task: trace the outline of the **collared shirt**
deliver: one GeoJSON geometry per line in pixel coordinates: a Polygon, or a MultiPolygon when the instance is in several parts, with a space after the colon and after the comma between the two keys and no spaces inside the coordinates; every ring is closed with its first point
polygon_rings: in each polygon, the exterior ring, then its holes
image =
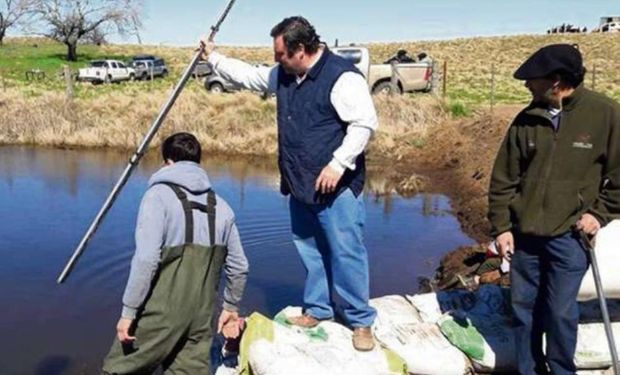
{"type": "MultiPolygon", "coordinates": [[[[341,145],[333,154],[333,158],[328,165],[340,173],[344,172],[345,168],[354,170],[356,157],[363,152],[378,126],[378,122],[374,104],[370,95],[366,80],[362,75],[352,72],[345,72],[338,79],[334,85],[330,94],[330,100],[333,106],[341,120],[348,123],[346,134],[341,145]]],[[[208,56],[208,61],[218,73],[226,79],[233,81],[250,90],[276,93],[279,64],[270,67],[264,66],[255,67],[242,61],[226,57],[214,51],[208,56]]],[[[302,81],[305,77],[298,77],[298,82],[302,81]]]]}
{"type": "Polygon", "coordinates": [[[549,115],[551,116],[551,120],[554,127],[555,131],[558,131],[560,121],[562,112],[562,110],[558,108],[550,107],[549,106],[548,111],[549,115]]]}

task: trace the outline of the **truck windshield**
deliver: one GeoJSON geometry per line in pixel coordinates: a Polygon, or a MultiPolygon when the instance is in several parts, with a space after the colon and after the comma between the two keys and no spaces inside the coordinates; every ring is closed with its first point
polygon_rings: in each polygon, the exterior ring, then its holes
{"type": "Polygon", "coordinates": [[[91,63],[91,67],[101,68],[103,67],[107,67],[105,61],[94,61],[92,62],[91,63]]]}
{"type": "Polygon", "coordinates": [[[356,49],[352,49],[350,50],[339,50],[335,53],[340,56],[354,64],[357,64],[361,62],[362,58],[362,53],[360,50],[356,49]]]}

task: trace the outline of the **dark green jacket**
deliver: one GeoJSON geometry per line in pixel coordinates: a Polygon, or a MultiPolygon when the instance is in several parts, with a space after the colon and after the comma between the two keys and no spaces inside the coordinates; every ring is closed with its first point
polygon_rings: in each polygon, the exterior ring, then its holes
{"type": "Polygon", "coordinates": [[[509,230],[521,233],[545,236],[555,236],[567,232],[585,212],[591,213],[603,226],[620,215],[620,105],[611,99],[580,86],[564,101],[558,130],[555,131],[546,108],[533,103],[518,114],[510,127],[498,153],[492,173],[489,194],[489,218],[494,236],[509,230]]]}

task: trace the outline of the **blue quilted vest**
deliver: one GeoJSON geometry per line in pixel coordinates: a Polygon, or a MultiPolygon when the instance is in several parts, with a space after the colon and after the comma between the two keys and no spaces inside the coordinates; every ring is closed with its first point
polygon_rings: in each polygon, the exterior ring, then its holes
{"type": "Polygon", "coordinates": [[[291,194],[298,200],[308,204],[329,203],[339,194],[348,188],[357,196],[362,192],[365,178],[365,158],[363,153],[357,157],[355,170],[347,169],[341,179],[335,193],[325,195],[315,191],[315,182],[323,168],[332,160],[334,151],[341,145],[346,133],[347,123],[341,120],[331,103],[330,96],[334,84],[343,73],[350,72],[361,74],[351,63],[331,52],[326,47],[321,57],[308,73],[305,79],[298,86],[295,75],[286,73],[281,67],[278,74],[277,105],[279,155],[278,159],[281,176],[281,192],[285,195],[291,194]]]}

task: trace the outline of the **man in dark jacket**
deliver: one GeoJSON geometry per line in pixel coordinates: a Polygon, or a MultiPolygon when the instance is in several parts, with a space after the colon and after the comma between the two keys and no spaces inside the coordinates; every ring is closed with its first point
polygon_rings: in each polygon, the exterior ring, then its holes
{"type": "Polygon", "coordinates": [[[520,373],[524,375],[551,373],[555,375],[575,374],[574,358],[578,320],[577,294],[588,265],[587,254],[577,232],[582,231],[590,237],[620,213],[620,106],[613,100],[583,88],[584,70],[581,53],[573,45],[559,44],[546,46],[535,53],[515,72],[515,79],[524,80],[533,97],[532,103],[518,114],[510,127],[498,153],[493,170],[489,193],[489,220],[501,254],[512,258],[511,280],[512,304],[517,336],[517,354],[520,373]],[[542,334],[546,333],[546,355],[543,355],[542,334]]]}
{"type": "Polygon", "coordinates": [[[377,117],[365,78],[353,64],[331,52],[321,41],[313,26],[304,17],[288,17],[272,29],[274,56],[277,64],[271,67],[254,67],[239,60],[228,58],[215,51],[212,43],[205,43],[208,61],[221,76],[247,89],[275,93],[277,100],[277,113],[279,156],[278,160],[281,176],[281,193],[290,196],[290,216],[294,242],[307,272],[304,293],[304,315],[291,320],[293,324],[306,327],[316,326],[321,320],[333,319],[332,292],[338,293],[345,302],[344,317],[354,330],[353,344],[356,349],[366,351],[375,348],[371,329],[376,313],[369,303],[369,271],[367,251],[362,239],[365,211],[362,193],[365,179],[365,165],[364,150],[377,127],[377,117]]]}

